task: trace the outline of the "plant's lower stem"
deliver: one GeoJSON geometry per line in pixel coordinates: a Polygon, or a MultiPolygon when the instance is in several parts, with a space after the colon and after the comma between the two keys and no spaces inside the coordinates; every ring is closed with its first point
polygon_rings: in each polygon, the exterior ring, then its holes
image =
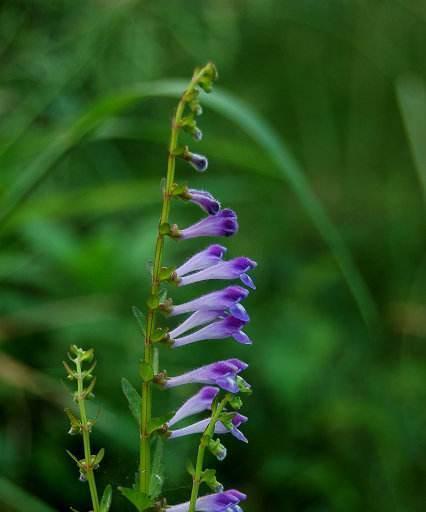
{"type": "Polygon", "coordinates": [[[83,397],[84,390],[81,363],[78,359],[76,365],[78,377],[77,381],[78,389],[78,404],[80,416],[82,432],[86,473],[86,477],[88,482],[91,498],[93,508],[93,512],[99,512],[100,510],[99,501],[95,479],[93,468],[90,440],[90,428],[87,417],[85,405],[85,401],[83,397]]]}
{"type": "MultiPolygon", "coordinates": [[[[149,494],[151,475],[150,437],[149,426],[151,421],[152,401],[152,387],[151,382],[143,382],[141,388],[141,410],[140,443],[139,482],[139,488],[142,493],[149,494]]],[[[190,93],[197,84],[200,74],[194,76],[191,81],[178,104],[172,124],[166,179],[163,195],[162,209],[160,218],[159,227],[169,221],[170,206],[175,175],[176,150],[178,146],[178,138],[182,117],[184,113],[186,101],[186,95],[190,93]]],[[[164,245],[164,235],[159,232],[156,239],[154,261],[152,272],[151,298],[158,298],[160,283],[160,272],[162,264],[162,256],[164,245]]],[[[156,306],[150,306],[147,317],[146,333],[144,344],[144,362],[152,367],[153,357],[152,336],[155,330],[156,322],[156,306]]]]}
{"type": "Polygon", "coordinates": [[[188,512],[196,512],[196,503],[199,492],[203,470],[205,451],[214,433],[216,424],[227,402],[227,398],[225,398],[220,402],[219,402],[213,412],[211,420],[207,428],[201,438],[198,450],[195,471],[193,478],[193,482],[190,501],[189,510],[188,512]]]}

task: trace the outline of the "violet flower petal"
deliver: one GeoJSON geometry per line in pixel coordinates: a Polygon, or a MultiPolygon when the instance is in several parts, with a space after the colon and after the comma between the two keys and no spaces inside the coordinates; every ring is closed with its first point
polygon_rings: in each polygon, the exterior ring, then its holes
{"type": "Polygon", "coordinates": [[[221,290],[209,293],[198,298],[182,304],[172,306],[170,314],[172,316],[202,310],[223,310],[231,307],[247,297],[249,291],[241,286],[233,285],[234,286],[229,286],[221,290]]]}
{"type": "Polygon", "coordinates": [[[190,398],[180,407],[172,418],[167,422],[170,427],[185,418],[206,410],[210,410],[213,402],[219,392],[219,388],[210,386],[204,386],[200,391],[190,398]]]}
{"type": "Polygon", "coordinates": [[[231,393],[237,393],[239,389],[237,382],[237,377],[239,373],[245,370],[248,366],[246,362],[233,358],[226,360],[220,361],[203,366],[185,373],[179,376],[168,378],[164,386],[166,388],[171,388],[191,383],[208,384],[214,384],[231,393]]]}
{"type": "Polygon", "coordinates": [[[241,278],[244,283],[253,289],[254,284],[250,277],[245,273],[248,271],[256,267],[257,263],[246,257],[239,257],[226,261],[222,261],[197,272],[181,277],[178,284],[179,286],[183,286],[206,280],[227,279],[232,279],[241,278]]]}
{"type": "Polygon", "coordinates": [[[205,249],[197,253],[190,258],[183,264],[175,270],[176,276],[179,278],[189,273],[196,271],[201,270],[216,264],[221,261],[224,255],[227,250],[226,247],[222,246],[218,244],[214,244],[209,246],[205,249]]]}
{"type": "Polygon", "coordinates": [[[216,215],[203,218],[198,222],[182,230],[178,230],[177,235],[179,239],[189,239],[207,236],[223,236],[227,237],[236,233],[238,229],[237,217],[234,211],[229,209],[224,209],[219,211],[216,215]]]}
{"type": "Polygon", "coordinates": [[[215,199],[213,195],[206,191],[199,190],[195,189],[188,189],[186,195],[191,203],[196,204],[203,210],[210,215],[216,215],[219,211],[221,206],[219,201],[215,199]]]}
{"type": "Polygon", "coordinates": [[[223,319],[215,321],[200,329],[187,335],[174,338],[170,338],[173,343],[171,348],[176,348],[199,341],[205,340],[222,339],[232,336],[237,341],[247,343],[247,338],[242,335],[240,337],[241,329],[247,322],[231,315],[223,319]],[[242,339],[245,341],[240,341],[242,339]]]}

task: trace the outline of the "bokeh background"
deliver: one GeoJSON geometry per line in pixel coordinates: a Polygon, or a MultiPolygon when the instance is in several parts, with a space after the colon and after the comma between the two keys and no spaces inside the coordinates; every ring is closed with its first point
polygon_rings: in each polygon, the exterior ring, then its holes
{"type": "MultiPolygon", "coordinates": [[[[98,360],[96,397],[92,414],[99,414],[93,441],[95,448],[105,447],[107,454],[98,475],[99,484],[131,485],[137,462],[137,432],[119,385],[123,375],[137,386],[137,365],[143,343],[131,313],[132,304],[144,308],[149,282],[149,268],[160,204],[160,180],[164,173],[170,120],[178,93],[196,65],[213,59],[220,71],[219,87],[204,101],[205,113],[199,121],[206,138],[195,148],[209,156],[209,172],[200,176],[183,164],[178,165],[178,179],[209,190],[239,213],[240,234],[227,242],[230,256],[246,254],[260,262],[255,274],[258,289],[246,301],[253,320],[247,330],[256,342],[251,349],[226,340],[161,353],[161,365],[174,374],[223,357],[239,357],[251,363],[247,376],[256,391],[246,403],[248,447],[227,438],[230,455],[218,468],[222,481],[249,493],[246,511],[284,510],[301,512],[424,511],[426,476],[426,251],[425,224],[426,171],[425,4],[416,0],[209,0],[199,1],[71,0],[15,0],[2,2],[0,14],[0,510],[7,512],[88,509],[88,493],[65,449],[79,453],[79,440],[69,436],[63,408],[70,403],[61,363],[70,343],[95,348],[98,360]]],[[[167,443],[165,493],[172,504],[187,498],[190,482],[184,463],[195,456],[196,438],[167,443]]],[[[171,409],[193,391],[188,388],[155,395],[158,414],[171,409]]],[[[167,262],[178,263],[201,246],[199,241],[167,244],[167,262]]],[[[176,203],[172,219],[184,226],[200,217],[195,207],[176,203]]],[[[172,292],[178,301],[216,287],[210,284],[172,292]]],[[[131,510],[116,492],[112,511],[131,510]]]]}

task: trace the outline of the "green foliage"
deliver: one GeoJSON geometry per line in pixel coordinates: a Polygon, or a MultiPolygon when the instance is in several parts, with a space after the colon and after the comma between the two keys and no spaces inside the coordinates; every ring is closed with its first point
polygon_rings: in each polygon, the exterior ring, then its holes
{"type": "MultiPolygon", "coordinates": [[[[69,421],[61,412],[68,404],[58,363],[69,345],[94,346],[98,360],[96,392],[102,406],[92,405],[90,417],[97,417],[93,454],[105,445],[108,453],[97,476],[101,489],[110,481],[126,482],[135,469],[138,430],[132,427],[119,385],[122,374],[136,382],[143,342],[128,308],[147,297],[153,237],[158,225],[159,179],[165,168],[171,111],[183,82],[172,77],[186,78],[197,63],[212,59],[221,71],[218,89],[202,98],[205,114],[195,119],[206,135],[196,148],[209,157],[209,171],[200,177],[180,162],[177,169],[177,182],[208,190],[239,213],[240,235],[228,241],[230,258],[245,253],[260,262],[255,274],[258,291],[247,299],[252,321],[247,330],[256,343],[251,351],[233,344],[235,355],[250,364],[246,377],[255,393],[247,402],[249,445],[243,452],[230,436],[226,447],[239,462],[238,469],[226,459],[221,465],[221,480],[250,494],[247,512],[258,512],[265,507],[303,512],[424,511],[426,394],[425,313],[424,137],[425,9],[421,2],[302,2],[295,0],[249,0],[245,9],[235,2],[189,2],[183,16],[180,2],[37,2],[32,0],[2,5],[0,112],[0,401],[0,473],[0,509],[6,512],[64,510],[73,502],[77,510],[87,510],[87,488],[77,482],[75,468],[62,454],[67,447],[79,457],[78,436],[64,437],[69,421]]],[[[181,462],[194,456],[194,438],[164,445],[169,467],[151,487],[152,496],[159,493],[159,481],[170,504],[188,499],[181,462]]],[[[159,345],[160,365],[170,376],[206,363],[206,345],[176,352],[159,345]]],[[[167,267],[181,264],[199,245],[166,240],[167,267]]],[[[200,214],[183,201],[176,201],[172,221],[183,227],[198,219],[200,214]]],[[[176,407],[176,395],[160,392],[155,395],[159,415],[176,407]]],[[[229,356],[229,341],[208,344],[210,361],[229,356]]],[[[189,290],[167,287],[176,303],[193,298],[189,290]]],[[[139,418],[138,393],[128,384],[126,396],[139,418]]],[[[118,497],[109,510],[130,510],[133,505],[118,497]]],[[[185,400],[192,390],[181,389],[179,399],[185,400]]],[[[196,145],[188,133],[182,144],[196,145]]],[[[214,289],[200,284],[200,292],[214,289]]]]}
{"type": "Polygon", "coordinates": [[[138,423],[140,423],[141,399],[140,395],[132,385],[126,378],[121,378],[121,384],[122,390],[128,402],[129,408],[133,416],[138,423]]]}
{"type": "Polygon", "coordinates": [[[145,510],[149,508],[153,505],[153,501],[150,497],[136,489],[131,488],[119,487],[118,489],[127,500],[134,505],[134,506],[139,512],[143,512],[145,510]]]}
{"type": "Polygon", "coordinates": [[[101,499],[100,506],[100,512],[109,512],[111,506],[112,500],[112,488],[110,484],[108,484],[105,488],[101,499]]]}

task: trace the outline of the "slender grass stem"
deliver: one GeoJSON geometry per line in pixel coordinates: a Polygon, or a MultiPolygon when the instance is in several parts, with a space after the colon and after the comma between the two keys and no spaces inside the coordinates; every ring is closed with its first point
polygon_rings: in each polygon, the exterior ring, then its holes
{"type": "MultiPolygon", "coordinates": [[[[203,69],[194,75],[178,104],[172,124],[165,186],[163,192],[163,200],[159,226],[168,223],[174,182],[175,178],[176,150],[178,146],[178,139],[181,121],[184,113],[187,97],[197,85],[203,71],[203,69]]],[[[140,447],[139,482],[139,490],[149,495],[149,490],[151,475],[150,435],[149,428],[152,412],[152,382],[143,382],[141,390],[142,401],[141,406],[140,447]]],[[[151,293],[152,298],[158,297],[160,285],[160,274],[164,245],[164,236],[159,230],[156,239],[152,274],[151,293]]],[[[152,336],[156,326],[157,307],[149,307],[147,316],[146,333],[144,344],[144,362],[152,367],[153,359],[152,336]]]]}
{"type": "Polygon", "coordinates": [[[100,507],[93,467],[93,457],[91,452],[90,437],[90,425],[87,418],[84,395],[84,386],[81,362],[78,356],[75,362],[77,373],[77,381],[78,389],[77,398],[80,416],[83,440],[86,475],[89,486],[93,509],[93,512],[100,512],[100,507]]]}
{"type": "Polygon", "coordinates": [[[188,512],[196,512],[196,503],[198,496],[202,477],[204,462],[205,451],[214,433],[216,424],[228,400],[226,396],[224,399],[217,404],[213,411],[212,417],[205,431],[201,437],[197,455],[195,471],[193,478],[193,483],[191,493],[190,503],[188,512]]]}

